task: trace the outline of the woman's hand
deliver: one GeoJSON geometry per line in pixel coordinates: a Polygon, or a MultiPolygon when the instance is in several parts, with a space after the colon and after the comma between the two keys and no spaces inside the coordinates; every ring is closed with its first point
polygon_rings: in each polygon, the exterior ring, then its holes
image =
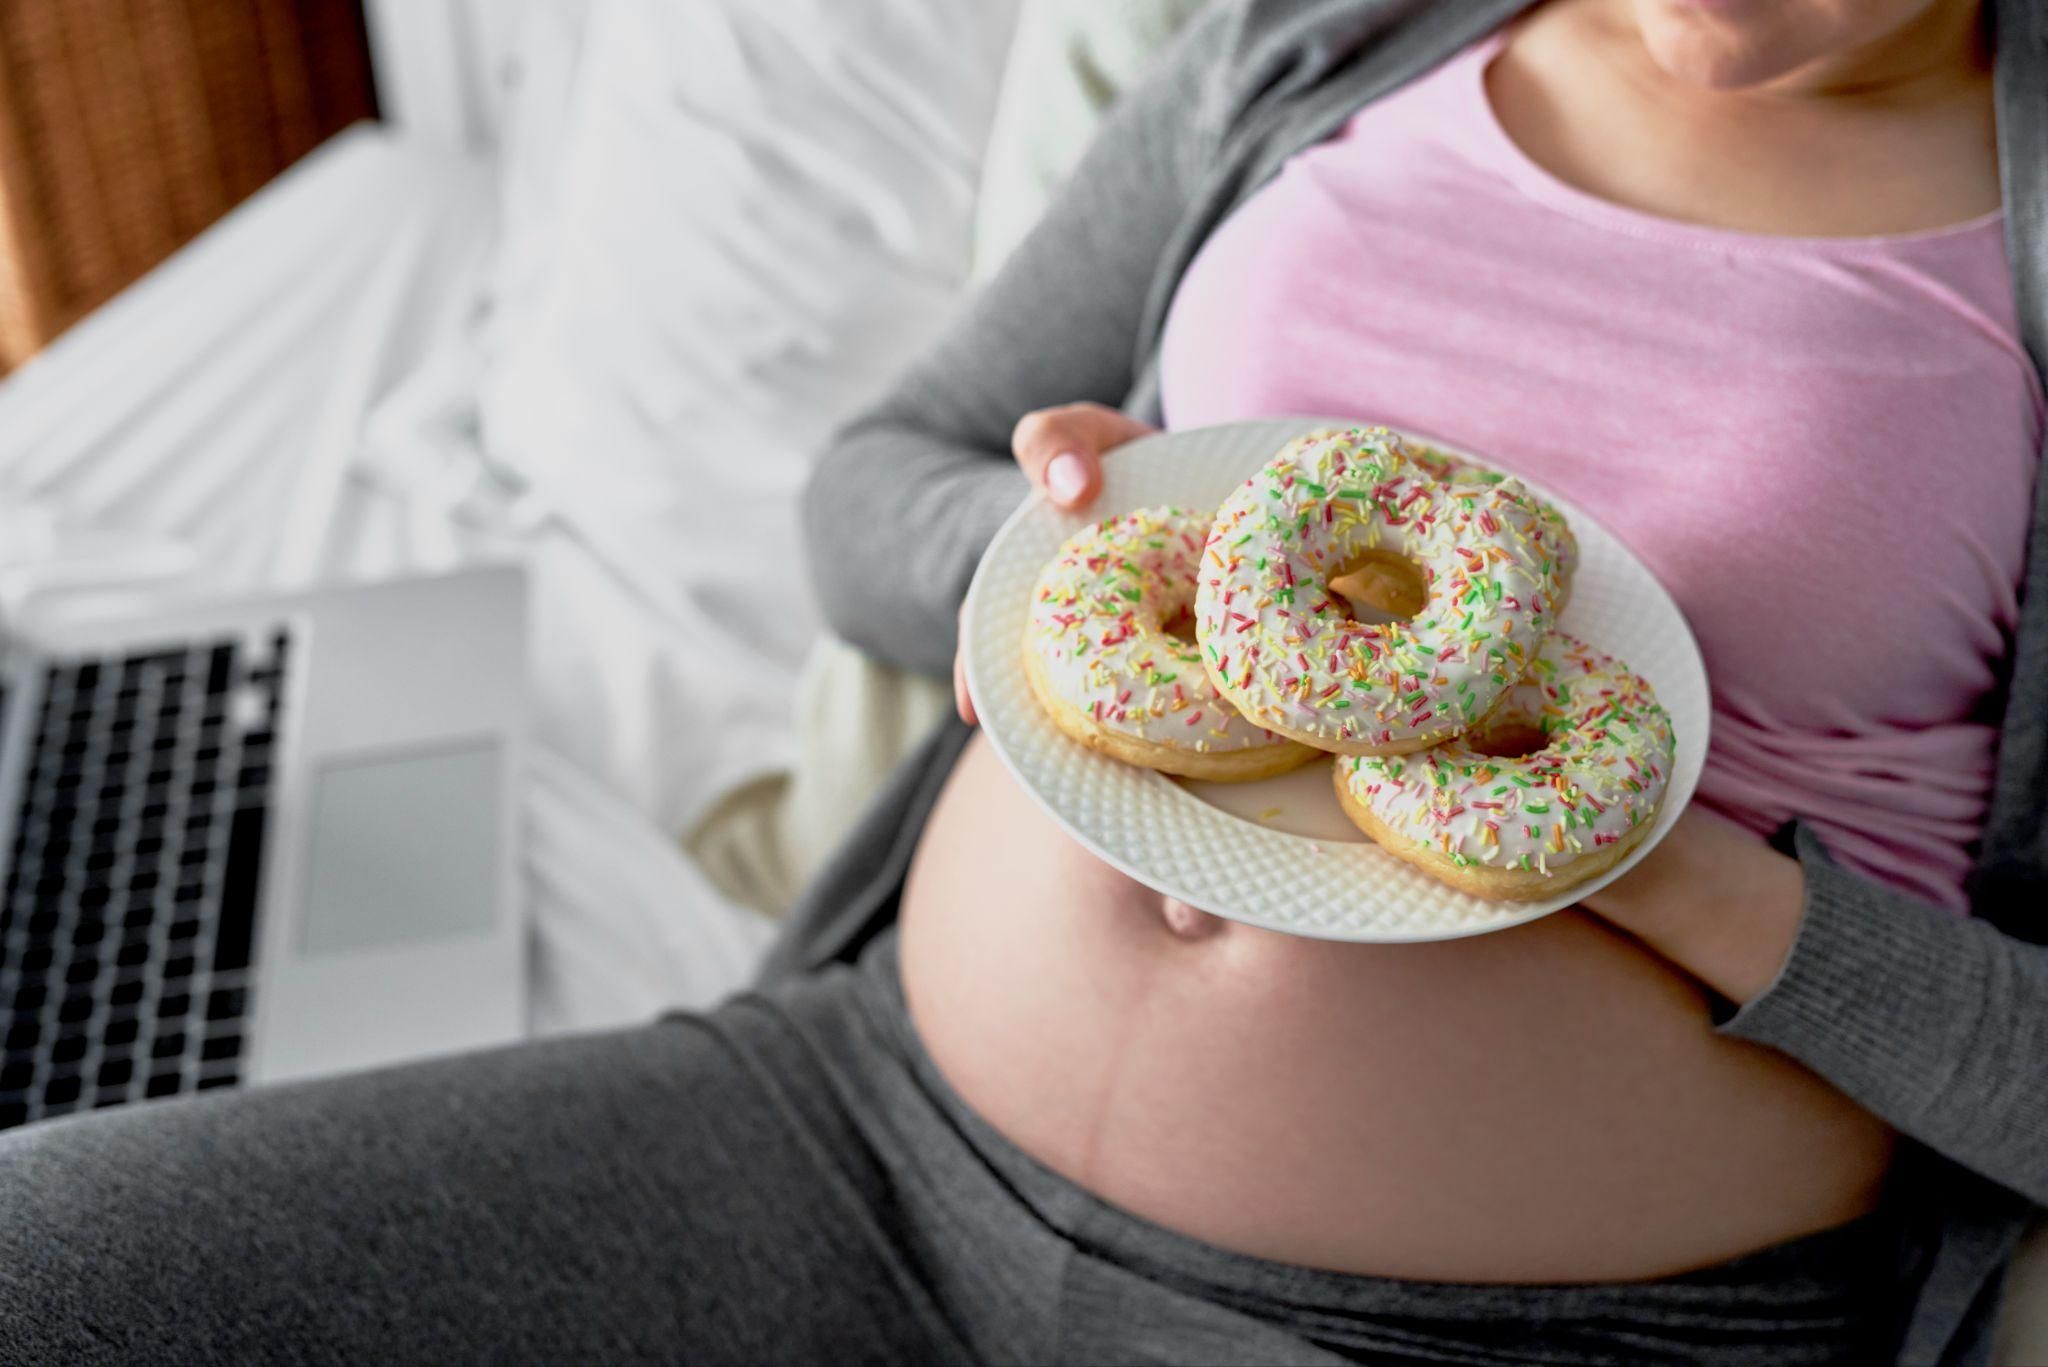
{"type": "Polygon", "coordinates": [[[1736,1004],[1746,1003],[1771,985],[1789,954],[1803,917],[1805,882],[1799,862],[1778,852],[1751,831],[1694,803],[1682,814],[1668,835],[1624,877],[1586,897],[1581,905],[1640,940],[1736,1004]]]}
{"type": "MultiPolygon", "coordinates": [[[[1156,428],[1100,404],[1082,403],[1033,411],[1015,426],[1012,438],[1013,455],[1032,483],[1062,510],[1076,512],[1086,508],[1100,490],[1102,456],[1120,446],[1156,432],[1156,428]]],[[[956,708],[962,719],[972,726],[977,720],[966,684],[964,657],[956,651],[953,674],[956,708]]]]}

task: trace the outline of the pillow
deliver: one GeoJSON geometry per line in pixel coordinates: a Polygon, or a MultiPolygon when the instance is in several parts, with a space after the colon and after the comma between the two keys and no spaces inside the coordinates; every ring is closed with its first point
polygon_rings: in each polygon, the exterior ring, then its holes
{"type": "Polygon", "coordinates": [[[481,340],[487,353],[501,349],[506,337],[516,335],[525,317],[533,311],[555,249],[559,220],[557,187],[573,86],[592,0],[522,0],[510,53],[491,74],[499,100],[495,165],[498,209],[498,238],[488,276],[489,313],[481,340]]]}
{"type": "Polygon", "coordinates": [[[734,903],[774,916],[781,916],[844,840],[888,777],[954,707],[950,684],[889,667],[827,633],[814,644],[799,677],[793,718],[799,747],[792,769],[730,792],[684,836],[684,847],[710,881],[734,903]]]}
{"type": "Polygon", "coordinates": [[[987,280],[1041,216],[1052,193],[1084,152],[1104,114],[1153,56],[1208,0],[1024,0],[986,155],[977,218],[973,275],[987,280]]]}
{"type": "MultiPolygon", "coordinates": [[[[687,849],[735,901],[777,913],[818,869],[884,779],[952,706],[948,685],[900,673],[864,656],[853,647],[826,635],[815,644],[804,668],[795,715],[800,743],[789,774],[733,795],[686,834],[687,849]]],[[[1083,151],[1108,108],[1152,56],[1200,8],[1203,0],[1023,0],[983,165],[975,231],[973,274],[986,279],[1036,221],[1059,183],[1083,151]]]]}
{"type": "MultiPolygon", "coordinates": [[[[800,744],[790,773],[733,795],[686,834],[686,846],[709,875],[736,901],[778,913],[824,862],[873,792],[951,706],[950,686],[892,670],[828,635],[816,642],[803,670],[795,714],[800,744]]],[[[983,164],[974,247],[974,275],[985,279],[1029,230],[1115,100],[1156,51],[1200,8],[1204,0],[1024,0],[983,164]]]]}
{"type": "Polygon", "coordinates": [[[686,778],[690,791],[653,816],[685,824],[705,801],[790,758],[788,712],[797,666],[819,626],[804,567],[796,504],[809,461],[835,427],[895,376],[936,333],[965,285],[980,161],[1015,0],[606,0],[591,9],[552,195],[558,216],[552,250],[534,305],[488,363],[480,385],[479,419],[486,458],[525,491],[525,506],[568,530],[646,605],[650,627],[686,645],[664,677],[645,679],[687,723],[670,734],[620,734],[613,749],[639,748],[686,778]]]}

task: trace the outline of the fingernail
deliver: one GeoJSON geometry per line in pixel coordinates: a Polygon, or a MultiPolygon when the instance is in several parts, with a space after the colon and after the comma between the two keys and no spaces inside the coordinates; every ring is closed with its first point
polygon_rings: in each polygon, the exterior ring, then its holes
{"type": "Polygon", "coordinates": [[[1086,483],[1086,469],[1080,457],[1072,453],[1063,453],[1055,457],[1047,466],[1046,475],[1047,488],[1055,502],[1071,505],[1081,499],[1086,483]]]}

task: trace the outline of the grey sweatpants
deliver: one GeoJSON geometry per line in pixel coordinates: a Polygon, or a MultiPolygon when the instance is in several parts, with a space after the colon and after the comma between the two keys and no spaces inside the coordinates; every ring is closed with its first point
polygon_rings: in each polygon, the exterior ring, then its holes
{"type": "Polygon", "coordinates": [[[709,1014],[332,1081],[103,1112],[0,1135],[0,1363],[717,1363],[1118,1362],[1799,1364],[1875,1360],[1866,1341],[1889,1265],[1867,1226],[1832,1231],[1668,1282],[1520,1288],[1425,1284],[1327,1273],[1250,1258],[1185,1239],[1106,1205],[1009,1146],[944,1086],[910,1030],[895,972],[893,935],[883,935],[859,961],[787,980],[709,1014]]]}

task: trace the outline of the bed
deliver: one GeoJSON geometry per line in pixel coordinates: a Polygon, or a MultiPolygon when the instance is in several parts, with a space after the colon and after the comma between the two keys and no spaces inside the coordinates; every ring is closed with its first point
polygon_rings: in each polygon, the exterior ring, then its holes
{"type": "MultiPolygon", "coordinates": [[[[48,546],[80,548],[86,578],[128,598],[375,578],[506,559],[529,567],[535,618],[535,759],[523,778],[533,1031],[598,1029],[719,1000],[749,980],[789,896],[894,758],[947,703],[943,688],[890,675],[823,637],[795,538],[794,496],[825,433],[897,372],[1028,225],[1117,87],[1201,0],[793,0],[767,7],[736,0],[383,0],[368,7],[385,121],[336,136],[0,385],[0,613],[23,582],[27,526],[48,546]],[[172,581],[138,582],[142,564],[182,568],[172,581]]],[[[2048,1267],[2035,1267],[2007,1317],[2005,1361],[2048,1360],[2048,1267]]]]}

